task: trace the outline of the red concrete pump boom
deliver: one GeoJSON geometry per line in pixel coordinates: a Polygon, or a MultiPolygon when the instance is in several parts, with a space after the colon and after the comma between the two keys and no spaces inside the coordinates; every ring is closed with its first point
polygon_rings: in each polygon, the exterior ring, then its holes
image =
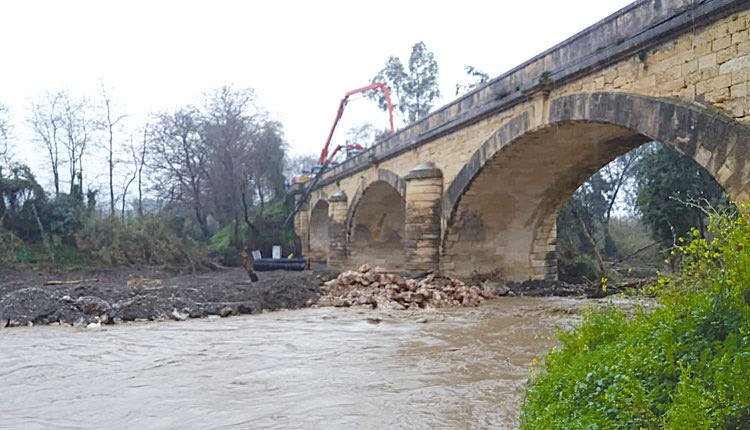
{"type": "Polygon", "coordinates": [[[362,149],[359,145],[355,145],[338,146],[329,157],[328,152],[329,146],[334,132],[338,123],[342,116],[349,97],[354,94],[371,90],[375,90],[379,89],[383,91],[386,99],[388,110],[390,125],[390,135],[394,133],[392,106],[388,87],[382,83],[374,83],[367,86],[347,92],[341,101],[339,107],[335,120],[320,156],[318,163],[316,167],[317,171],[312,179],[307,182],[301,197],[296,204],[294,209],[288,216],[285,221],[284,225],[288,227],[295,215],[306,201],[310,193],[314,188],[333,158],[340,149],[344,148],[348,151],[352,149],[362,149]]]}
{"type": "Polygon", "coordinates": [[[344,109],[351,95],[370,90],[375,90],[379,89],[383,91],[386,99],[388,109],[390,124],[390,134],[394,133],[392,110],[392,106],[388,87],[382,83],[373,83],[373,84],[347,92],[340,103],[336,117],[319,159],[318,164],[325,167],[330,161],[332,157],[328,158],[328,151],[331,140],[337,125],[343,114],[344,109]]]}

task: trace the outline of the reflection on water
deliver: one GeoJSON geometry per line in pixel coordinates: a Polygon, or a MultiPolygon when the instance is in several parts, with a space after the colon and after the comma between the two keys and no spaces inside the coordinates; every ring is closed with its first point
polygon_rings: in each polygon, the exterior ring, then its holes
{"type": "Polygon", "coordinates": [[[524,384],[529,374],[529,363],[547,350],[552,343],[546,338],[571,319],[564,311],[581,305],[570,299],[505,298],[484,303],[481,308],[428,310],[415,313],[326,308],[207,320],[115,325],[96,331],[57,327],[36,327],[0,330],[0,428],[81,428],[102,427],[129,428],[294,428],[317,429],[347,428],[514,428],[524,384]]]}

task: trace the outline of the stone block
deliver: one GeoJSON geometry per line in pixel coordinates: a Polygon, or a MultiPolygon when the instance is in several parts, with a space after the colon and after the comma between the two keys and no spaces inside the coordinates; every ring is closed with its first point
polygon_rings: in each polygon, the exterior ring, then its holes
{"type": "Polygon", "coordinates": [[[697,146],[696,153],[694,157],[695,161],[704,167],[708,167],[713,154],[707,149],[701,146],[697,146]]]}
{"type": "Polygon", "coordinates": [[[723,74],[711,79],[710,82],[711,89],[715,91],[723,89],[729,87],[731,84],[731,75],[727,74],[723,74]]]}
{"type": "Polygon", "coordinates": [[[726,183],[730,176],[734,173],[730,167],[729,157],[723,166],[720,168],[716,175],[716,179],[721,185],[726,187],[726,183]]]}
{"type": "Polygon", "coordinates": [[[715,53],[716,52],[720,51],[730,46],[731,42],[731,36],[727,35],[724,36],[717,39],[713,40],[712,45],[712,49],[715,53]]]}
{"type": "Polygon", "coordinates": [[[702,80],[704,81],[700,81],[695,84],[695,90],[696,94],[705,94],[709,92],[713,89],[711,86],[710,82],[706,80],[702,80]]]}
{"type": "Polygon", "coordinates": [[[729,32],[729,27],[728,23],[719,21],[713,25],[708,33],[708,36],[714,39],[718,39],[726,36],[729,32]]]}
{"type": "Polygon", "coordinates": [[[732,44],[735,45],[739,45],[739,44],[748,40],[748,34],[750,34],[750,32],[746,30],[742,31],[732,34],[731,39],[732,37],[732,44]]]}
{"type": "Polygon", "coordinates": [[[730,92],[728,87],[724,87],[716,90],[710,91],[705,94],[705,101],[712,104],[724,102],[730,98],[730,92]]]}
{"type": "Polygon", "coordinates": [[[721,75],[726,74],[734,72],[742,71],[746,71],[750,69],[750,55],[746,54],[745,55],[739,56],[728,61],[721,65],[719,71],[721,75]]]}
{"type": "Polygon", "coordinates": [[[700,71],[716,66],[717,64],[717,57],[716,53],[711,53],[698,58],[698,67],[700,71]]]}
{"type": "Polygon", "coordinates": [[[731,81],[732,85],[735,85],[740,83],[744,83],[750,81],[750,69],[746,70],[735,71],[731,72],[731,81]]]}
{"type": "Polygon", "coordinates": [[[701,77],[700,79],[706,81],[710,80],[720,75],[719,71],[720,69],[718,65],[713,67],[700,71],[701,77]]]}
{"type": "Polygon", "coordinates": [[[722,50],[717,52],[717,61],[719,64],[723,64],[737,57],[737,46],[732,45],[722,50]]]}
{"type": "Polygon", "coordinates": [[[733,98],[744,97],[748,95],[748,82],[744,82],[739,84],[733,85],[730,88],[730,94],[731,98],[733,98]]]}
{"type": "Polygon", "coordinates": [[[742,32],[747,28],[747,24],[745,20],[741,19],[737,18],[739,19],[734,19],[728,22],[727,24],[729,33],[737,33],[742,32]]]}
{"type": "Polygon", "coordinates": [[[598,90],[602,90],[604,89],[604,85],[606,82],[604,76],[597,77],[599,78],[594,79],[594,89],[598,90]]]}
{"type": "Polygon", "coordinates": [[[711,45],[710,41],[705,43],[697,44],[693,46],[693,52],[696,57],[701,57],[709,54],[713,51],[711,49],[711,45]]]}

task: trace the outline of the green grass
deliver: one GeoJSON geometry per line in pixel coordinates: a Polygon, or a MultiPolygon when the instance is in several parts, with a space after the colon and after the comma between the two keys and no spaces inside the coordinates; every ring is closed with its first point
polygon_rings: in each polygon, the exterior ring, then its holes
{"type": "Polygon", "coordinates": [[[532,377],[526,395],[521,423],[523,429],[750,429],[750,284],[750,249],[743,246],[750,243],[747,206],[734,213],[713,214],[711,228],[714,238],[712,244],[698,238],[674,251],[684,255],[684,272],[678,277],[661,279],[652,289],[660,295],[660,306],[650,311],[642,310],[630,318],[613,307],[588,313],[577,330],[561,333],[562,348],[550,351],[542,370],[532,377]]]}
{"type": "MultiPolygon", "coordinates": [[[[232,248],[232,241],[234,233],[234,224],[228,224],[222,228],[209,239],[209,250],[215,252],[223,252],[224,249],[232,248]]],[[[246,242],[249,237],[249,228],[246,223],[242,222],[239,226],[239,238],[242,243],[246,242]]]]}
{"type": "Polygon", "coordinates": [[[74,246],[60,244],[53,246],[51,254],[41,242],[29,243],[23,241],[12,233],[6,230],[0,229],[0,263],[39,264],[52,264],[73,267],[82,266],[86,264],[85,256],[74,246]]]}

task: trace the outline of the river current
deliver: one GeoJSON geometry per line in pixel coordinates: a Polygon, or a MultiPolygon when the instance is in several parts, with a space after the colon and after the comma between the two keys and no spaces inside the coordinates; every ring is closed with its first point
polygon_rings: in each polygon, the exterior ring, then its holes
{"type": "Polygon", "coordinates": [[[568,327],[572,320],[568,312],[582,303],[572,299],[503,298],[483,303],[482,307],[393,312],[347,308],[306,309],[227,318],[112,325],[93,330],[54,326],[0,329],[0,428],[129,428],[398,429],[516,428],[525,384],[531,372],[530,365],[550,348],[559,327],[568,327]]]}

